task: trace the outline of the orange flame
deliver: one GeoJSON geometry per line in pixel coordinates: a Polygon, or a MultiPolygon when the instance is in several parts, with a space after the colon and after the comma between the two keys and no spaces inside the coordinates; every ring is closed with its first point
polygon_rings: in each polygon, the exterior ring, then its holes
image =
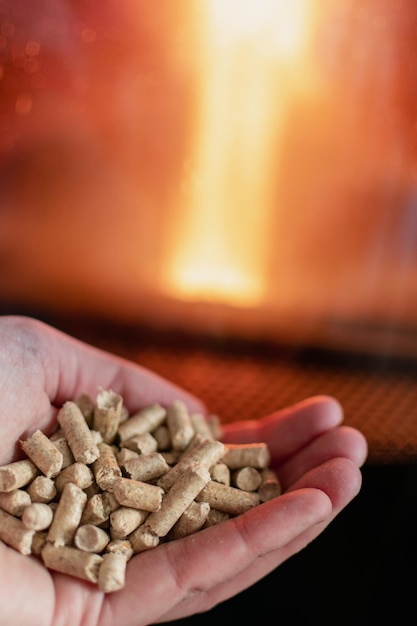
{"type": "Polygon", "coordinates": [[[311,73],[310,63],[306,55],[313,0],[203,0],[198,6],[204,10],[195,17],[193,28],[198,29],[196,39],[201,47],[192,51],[198,65],[197,110],[191,156],[185,176],[182,204],[176,215],[174,242],[170,251],[166,281],[167,291],[186,300],[205,300],[241,306],[255,306],[261,303],[265,295],[271,213],[280,209],[274,203],[274,173],[279,167],[281,138],[285,128],[286,114],[296,91],[311,73]]]}

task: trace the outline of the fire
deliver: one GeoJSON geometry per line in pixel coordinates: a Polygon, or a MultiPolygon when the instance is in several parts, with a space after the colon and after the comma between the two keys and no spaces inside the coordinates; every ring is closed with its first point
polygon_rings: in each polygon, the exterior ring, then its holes
{"type": "Polygon", "coordinates": [[[301,81],[311,74],[307,52],[314,0],[204,0],[198,5],[201,11],[192,13],[192,25],[199,48],[191,50],[197,65],[195,128],[192,133],[191,156],[185,172],[181,205],[176,212],[172,249],[168,250],[167,292],[186,300],[204,300],[242,306],[257,306],[265,297],[271,214],[280,208],[274,205],[274,177],[280,162],[280,137],[284,131],[287,112],[301,81]]]}

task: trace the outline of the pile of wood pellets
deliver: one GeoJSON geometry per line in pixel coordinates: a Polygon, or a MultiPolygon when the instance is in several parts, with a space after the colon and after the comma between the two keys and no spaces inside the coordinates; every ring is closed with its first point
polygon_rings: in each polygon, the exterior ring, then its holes
{"type": "Polygon", "coordinates": [[[95,399],[86,394],[63,404],[57,414],[58,428],[50,438],[38,430],[19,444],[26,458],[0,466],[0,540],[24,555],[35,555],[41,559],[46,568],[95,583],[105,594],[117,591],[125,585],[126,564],[133,555],[156,547],[162,542],[181,538],[240,514],[261,503],[281,495],[279,478],[270,467],[270,454],[266,443],[225,444],[220,441],[220,423],[217,416],[190,412],[183,401],[177,400],[165,408],[157,402],[129,415],[121,396],[113,391],[100,388],[95,399]]]}

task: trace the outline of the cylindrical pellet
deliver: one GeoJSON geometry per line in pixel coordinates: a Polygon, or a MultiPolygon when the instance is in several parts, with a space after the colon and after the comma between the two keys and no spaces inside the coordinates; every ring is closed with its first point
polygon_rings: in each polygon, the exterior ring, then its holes
{"type": "Polygon", "coordinates": [[[130,541],[126,539],[114,539],[109,542],[105,548],[105,552],[120,554],[125,557],[126,560],[128,560],[132,557],[134,553],[130,541]]]}
{"type": "Polygon", "coordinates": [[[163,456],[158,452],[154,452],[146,455],[141,455],[134,459],[126,461],[124,465],[125,472],[128,478],[145,482],[151,481],[158,478],[169,470],[169,466],[163,456]]]}
{"type": "Polygon", "coordinates": [[[215,464],[210,468],[211,479],[226,485],[230,485],[231,477],[231,473],[229,468],[225,463],[219,462],[215,464]]]}
{"type": "Polygon", "coordinates": [[[167,407],[166,421],[170,434],[173,450],[183,450],[187,447],[194,435],[194,429],[190,418],[190,414],[184,401],[177,400],[167,407]]]}
{"type": "Polygon", "coordinates": [[[156,403],[144,408],[130,417],[120,425],[118,433],[121,443],[134,436],[143,434],[147,432],[151,432],[161,424],[165,420],[166,414],[166,409],[159,404],[156,403]]]}
{"type": "Polygon", "coordinates": [[[234,487],[224,485],[215,481],[210,481],[201,491],[196,497],[196,501],[205,501],[209,503],[211,507],[233,515],[238,515],[243,513],[260,503],[260,498],[258,492],[246,492],[234,487]]]}
{"type": "Polygon", "coordinates": [[[33,435],[24,440],[19,441],[22,449],[26,454],[35,464],[44,475],[50,478],[54,477],[61,471],[63,460],[63,455],[44,433],[38,430],[33,433],[33,435]]]}
{"type": "Polygon", "coordinates": [[[116,499],[121,505],[147,511],[158,511],[161,506],[162,496],[164,492],[162,488],[152,484],[125,478],[120,478],[115,481],[113,488],[113,493],[116,499]]]}
{"type": "Polygon", "coordinates": [[[134,531],[137,527],[143,523],[149,514],[150,512],[129,507],[122,506],[110,514],[110,532],[112,539],[116,539],[125,538],[134,531]]]}
{"type": "Polygon", "coordinates": [[[47,503],[51,501],[56,497],[57,491],[54,480],[45,476],[37,476],[28,486],[26,489],[27,492],[30,496],[32,502],[38,502],[47,503]]]}
{"type": "Polygon", "coordinates": [[[81,523],[86,524],[90,523],[98,525],[103,523],[109,519],[110,514],[120,506],[120,505],[110,492],[104,492],[102,493],[95,494],[89,498],[84,508],[81,520],[81,523]]]}
{"type": "Polygon", "coordinates": [[[0,508],[1,508],[8,513],[16,517],[20,517],[27,506],[31,504],[31,498],[29,494],[25,490],[17,489],[10,492],[0,493],[0,508]]]}
{"type": "Polygon", "coordinates": [[[148,454],[157,451],[158,443],[151,433],[145,433],[138,435],[136,435],[124,441],[122,445],[127,448],[139,454],[148,454]]]}
{"type": "Polygon", "coordinates": [[[64,469],[55,479],[55,485],[58,492],[62,492],[62,491],[66,483],[72,483],[83,489],[88,488],[94,482],[94,476],[90,468],[85,463],[75,461],[76,462],[64,469]]]}
{"type": "Polygon", "coordinates": [[[209,423],[205,416],[201,413],[194,412],[190,414],[191,423],[192,423],[195,433],[201,435],[203,439],[214,439],[213,432],[209,423]]]}
{"type": "Polygon", "coordinates": [[[122,477],[122,472],[119,465],[112,447],[106,443],[103,442],[98,444],[100,455],[93,465],[93,470],[96,482],[103,491],[112,491],[114,482],[117,478],[122,477]]]}
{"type": "Polygon", "coordinates": [[[72,401],[66,401],[58,413],[57,419],[63,431],[76,461],[87,464],[93,463],[99,456],[99,451],[96,443],[95,443],[90,430],[80,409],[76,403],[72,401]]]}
{"type": "Polygon", "coordinates": [[[226,463],[231,470],[249,466],[254,467],[258,469],[262,469],[267,467],[270,461],[270,455],[268,447],[266,443],[256,443],[252,444],[225,444],[225,453],[222,459],[222,462],[226,463]]]}
{"type": "Polygon", "coordinates": [[[83,393],[77,397],[75,401],[84,417],[89,427],[93,429],[93,419],[94,413],[95,403],[92,397],[89,394],[83,393]]]}
{"type": "Polygon", "coordinates": [[[80,525],[77,529],[74,536],[74,543],[77,548],[85,551],[98,553],[102,552],[110,541],[110,537],[105,530],[92,524],[87,524],[85,525],[80,525]]]}
{"type": "Polygon", "coordinates": [[[194,533],[201,529],[206,521],[211,506],[206,502],[197,502],[193,501],[187,508],[172,528],[172,539],[178,539],[194,533]]]}
{"type": "Polygon", "coordinates": [[[56,571],[95,583],[97,584],[99,569],[103,559],[100,555],[83,551],[71,546],[56,546],[47,542],[41,553],[42,560],[47,568],[56,571]]]}
{"type": "Polygon", "coordinates": [[[120,395],[111,390],[100,389],[99,393],[97,395],[93,418],[93,428],[101,433],[104,443],[112,443],[116,437],[120,422],[123,402],[120,395]]]}
{"type": "Polygon", "coordinates": [[[152,435],[153,435],[157,442],[159,451],[168,451],[171,447],[171,440],[169,430],[166,424],[162,424],[152,431],[152,435]]]}
{"type": "Polygon", "coordinates": [[[40,531],[45,530],[50,527],[50,525],[53,519],[53,510],[48,504],[42,503],[33,503],[26,507],[22,514],[22,521],[26,528],[36,531],[40,531]]]}
{"type": "Polygon", "coordinates": [[[143,524],[134,531],[129,535],[128,540],[130,541],[134,554],[154,548],[158,546],[160,542],[160,539],[157,534],[143,524]]]}
{"type": "Polygon", "coordinates": [[[61,453],[63,457],[62,470],[75,462],[74,456],[68,443],[64,436],[52,440],[55,446],[61,453]]]}
{"type": "Polygon", "coordinates": [[[171,467],[171,469],[157,480],[157,484],[167,491],[175,481],[187,468],[196,463],[203,465],[209,469],[214,464],[220,460],[224,453],[224,445],[221,441],[205,440],[200,445],[195,448],[186,456],[182,457],[180,461],[175,465],[171,467]]]}
{"type": "Polygon", "coordinates": [[[7,464],[0,467],[0,492],[9,492],[27,485],[29,483],[39,474],[39,470],[35,464],[28,458],[24,459],[7,464]]]}
{"type": "Polygon", "coordinates": [[[205,466],[196,464],[191,466],[182,474],[177,479],[166,494],[164,495],[160,509],[156,512],[150,514],[147,518],[144,525],[160,537],[166,536],[173,526],[202,489],[210,480],[210,475],[209,471],[205,466]]]}
{"type": "Polygon", "coordinates": [[[79,525],[84,507],[87,499],[87,496],[82,489],[72,483],[66,483],[64,487],[51,525],[49,529],[47,540],[57,546],[61,546],[70,544],[79,525]]]}
{"type": "Polygon", "coordinates": [[[207,518],[202,528],[206,528],[228,520],[230,518],[230,514],[223,511],[217,510],[219,509],[210,508],[207,518]]]}
{"type": "Polygon", "coordinates": [[[0,509],[0,540],[24,555],[31,555],[31,549],[32,539],[35,531],[26,528],[26,527],[21,520],[0,509]]]}
{"type": "Polygon", "coordinates": [[[102,556],[103,560],[100,566],[98,578],[98,586],[101,591],[105,593],[109,593],[114,592],[123,588],[125,584],[125,576],[127,560],[123,554],[113,553],[107,553],[102,556]]]}
{"type": "Polygon", "coordinates": [[[271,468],[265,468],[261,474],[262,478],[262,482],[258,488],[258,492],[262,503],[270,500],[281,495],[282,491],[281,484],[277,475],[275,471],[271,468]]]}
{"type": "Polygon", "coordinates": [[[116,453],[116,457],[119,465],[122,468],[124,468],[125,462],[134,458],[138,458],[140,456],[138,452],[125,447],[123,447],[116,453]]]}
{"type": "Polygon", "coordinates": [[[260,485],[262,480],[261,474],[256,468],[252,467],[245,467],[235,470],[232,474],[232,478],[231,485],[245,491],[256,491],[260,485]]]}

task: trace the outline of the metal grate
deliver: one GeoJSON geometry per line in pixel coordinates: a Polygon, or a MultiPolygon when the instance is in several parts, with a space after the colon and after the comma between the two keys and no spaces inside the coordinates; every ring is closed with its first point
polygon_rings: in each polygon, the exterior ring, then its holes
{"type": "Polygon", "coordinates": [[[411,361],[399,363],[364,357],[307,350],[291,351],[284,349],[232,344],[182,336],[167,336],[157,333],[100,329],[100,325],[83,326],[71,324],[66,326],[61,322],[59,327],[84,340],[139,363],[187,389],[204,400],[210,411],[219,415],[222,421],[227,422],[243,419],[255,419],[313,395],[320,394],[334,395],[342,404],[345,412],[345,423],[361,430],[369,442],[369,463],[417,463],[417,387],[416,380],[417,364],[411,361]]]}

